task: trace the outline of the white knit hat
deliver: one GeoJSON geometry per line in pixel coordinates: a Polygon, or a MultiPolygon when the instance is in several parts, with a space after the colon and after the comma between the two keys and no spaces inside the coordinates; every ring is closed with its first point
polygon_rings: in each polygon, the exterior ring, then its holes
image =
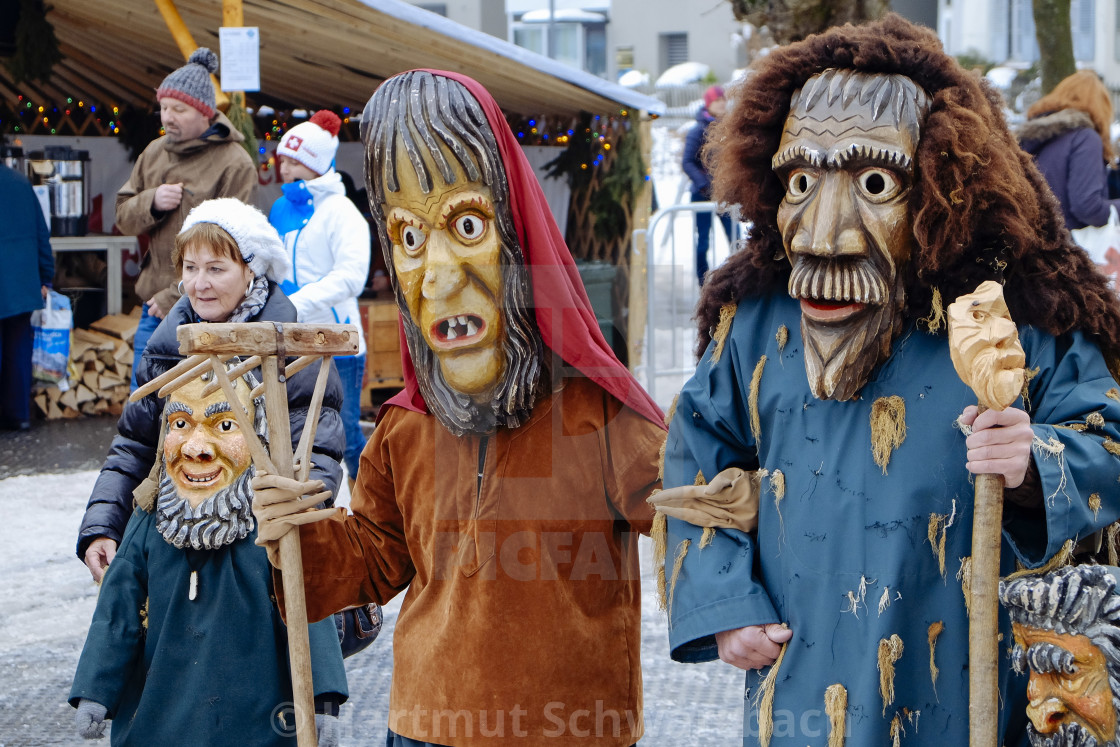
{"type": "Polygon", "coordinates": [[[339,143],[338,134],[342,120],[330,110],[319,110],[306,122],[299,124],[287,131],[277,148],[277,154],[295,159],[317,174],[323,175],[331,168],[339,143]]]}
{"type": "Polygon", "coordinates": [[[243,258],[257,277],[264,276],[277,283],[282,282],[289,272],[291,264],[283,243],[276,230],[261,211],[235,198],[226,197],[207,200],[194,207],[185,219],[180,233],[199,223],[212,223],[224,229],[235,241],[243,258]]]}

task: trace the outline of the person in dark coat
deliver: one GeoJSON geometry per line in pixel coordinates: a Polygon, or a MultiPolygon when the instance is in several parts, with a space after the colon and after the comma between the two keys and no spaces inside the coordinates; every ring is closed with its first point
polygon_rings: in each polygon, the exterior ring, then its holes
{"type": "MultiPolygon", "coordinates": [[[[153,393],[134,403],[127,404],[118,423],[118,434],[114,439],[87,506],[78,536],[77,553],[98,582],[114,555],[132,510],[134,491],[147,476],[155,463],[161,415],[166,401],[153,393]]],[[[287,256],[280,244],[281,256],[267,261],[261,240],[248,236],[249,225],[230,225],[241,251],[252,259],[242,267],[252,270],[252,288],[245,297],[245,285],[240,286],[239,307],[226,310],[206,293],[197,308],[187,296],[180,298],[154,333],[136,374],[141,386],[181,362],[176,334],[179,325],[203,321],[296,322],[296,310],[275,282],[287,273],[287,256]]],[[[334,495],[341,478],[341,450],[344,439],[339,409],[341,402],[341,381],[332,369],[317,428],[311,473],[313,479],[320,479],[334,495]]],[[[287,384],[294,446],[302,432],[317,373],[313,365],[291,377],[287,384]]],[[[211,206],[248,208],[233,197],[209,201],[211,206]]],[[[197,222],[208,213],[191,212],[197,222]]],[[[264,229],[279,241],[273,229],[265,223],[264,229]]]]}
{"type": "MultiPolygon", "coordinates": [[[[252,372],[232,382],[239,401],[231,401],[222,390],[207,395],[205,377],[172,392],[166,401],[153,394],[125,408],[121,431],[100,480],[117,489],[130,485],[139,467],[156,465],[135,493],[136,505],[108,570],[91,544],[90,571],[103,570],[98,602],[69,697],[76,711],[75,727],[82,738],[99,738],[112,718],[112,744],[288,745],[295,742],[290,707],[293,698],[286,628],[276,606],[266,553],[255,544],[257,529],[251,510],[253,466],[247,439],[232,408],[246,407],[258,437],[266,433],[263,400],[250,398],[260,373],[252,372]],[[111,463],[128,471],[114,479],[111,463]]],[[[178,324],[202,322],[295,321],[296,311],[274,282],[290,269],[280,238],[261,212],[233,198],[205,201],[189,213],[175,244],[173,260],[182,277],[183,295],[154,333],[143,359],[140,381],[150,380],[163,363],[177,362],[171,347],[178,324]]],[[[338,710],[349,694],[334,619],[325,619],[309,626],[310,654],[319,746],[338,745],[338,710]]],[[[342,438],[338,412],[341,385],[329,359],[331,376],[317,433],[323,438],[315,461],[320,480],[337,486],[342,438]]],[[[296,373],[289,383],[293,441],[300,435],[314,383],[296,373]]]]}
{"type": "MultiPolygon", "coordinates": [[[[682,168],[691,181],[691,202],[711,201],[711,177],[701,157],[701,151],[706,139],[708,127],[726,112],[727,104],[723,88],[714,84],[704,93],[704,106],[697,112],[696,123],[687,133],[682,162],[682,168]]],[[[711,234],[712,214],[708,212],[696,213],[695,224],[697,232],[695,262],[696,273],[701,286],[709,267],[708,256],[711,234]]],[[[720,221],[729,240],[732,235],[731,219],[726,215],[720,215],[720,221]]]]}
{"type": "Polygon", "coordinates": [[[37,199],[27,178],[7,166],[0,164],[0,203],[5,206],[6,217],[0,224],[0,247],[5,257],[5,272],[0,274],[0,430],[27,430],[30,426],[30,400],[33,335],[30,320],[32,310],[42,309],[54,276],[54,265],[50,242],[50,234],[37,199]]]}
{"type": "Polygon", "coordinates": [[[1028,108],[1028,119],[1016,133],[1022,148],[1031,155],[1061,205],[1067,228],[1072,230],[1089,226],[1101,226],[1107,224],[1111,205],[1120,210],[1120,200],[1109,200],[1107,165],[1113,156],[1109,128],[1114,113],[1109,92],[1096,74],[1088,70],[1081,70],[1062,80],[1055,89],[1028,108]]]}

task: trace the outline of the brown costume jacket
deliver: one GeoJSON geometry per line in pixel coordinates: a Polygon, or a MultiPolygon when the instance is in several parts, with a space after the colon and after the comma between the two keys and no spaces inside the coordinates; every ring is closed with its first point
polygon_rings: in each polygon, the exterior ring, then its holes
{"type": "Polygon", "coordinates": [[[394,634],[394,660],[389,727],[400,735],[441,744],[633,745],[641,735],[640,594],[637,532],[648,533],[653,515],[645,500],[658,485],[658,452],[665,434],[658,426],[625,407],[588,379],[574,378],[557,394],[538,403],[526,425],[490,435],[455,438],[434,417],[389,407],[363,453],[350,517],[343,523],[329,521],[300,527],[310,620],[317,620],[348,605],[386,601],[408,586],[394,634]],[[485,440],[485,461],[480,471],[480,445],[485,440]]]}
{"type": "Polygon", "coordinates": [[[116,222],[120,231],[127,235],[148,234],[150,242],[143,268],[136,284],[136,292],[145,303],[154,296],[165,314],[180,297],[174,287],[180,279],[171,261],[175,238],[190,210],[205,200],[221,197],[234,197],[252,205],[258,180],[255,166],[242,145],[244,138],[220,111],[210,127],[216,131],[207,136],[185,142],[173,142],[164,135],[148,145],[137,160],[129,179],[118,192],[116,200],[116,222]],[[184,186],[182,201],[177,209],[161,214],[153,214],[153,203],[156,189],[163,183],[180,183],[184,186]]]}

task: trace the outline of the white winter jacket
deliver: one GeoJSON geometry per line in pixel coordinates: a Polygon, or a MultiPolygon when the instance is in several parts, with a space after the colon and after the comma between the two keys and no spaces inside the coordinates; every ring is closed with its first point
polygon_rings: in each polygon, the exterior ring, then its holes
{"type": "Polygon", "coordinates": [[[298,286],[298,290],[287,294],[297,310],[298,321],[302,323],[352,323],[359,331],[359,355],[364,354],[366,349],[357,300],[367,278],[371,256],[369,225],[355,206],[347,197],[339,174],[332,170],[315,179],[303,182],[314,203],[314,212],[303,227],[287,232],[283,237],[286,249],[292,261],[292,270],[284,287],[298,286]]]}

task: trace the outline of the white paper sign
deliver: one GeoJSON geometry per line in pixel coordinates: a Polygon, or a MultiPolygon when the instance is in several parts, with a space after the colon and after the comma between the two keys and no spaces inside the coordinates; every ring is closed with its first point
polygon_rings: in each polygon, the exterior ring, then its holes
{"type": "Polygon", "coordinates": [[[219,31],[220,47],[220,83],[222,91],[260,91],[260,63],[259,44],[260,36],[258,27],[221,27],[219,31]]]}

